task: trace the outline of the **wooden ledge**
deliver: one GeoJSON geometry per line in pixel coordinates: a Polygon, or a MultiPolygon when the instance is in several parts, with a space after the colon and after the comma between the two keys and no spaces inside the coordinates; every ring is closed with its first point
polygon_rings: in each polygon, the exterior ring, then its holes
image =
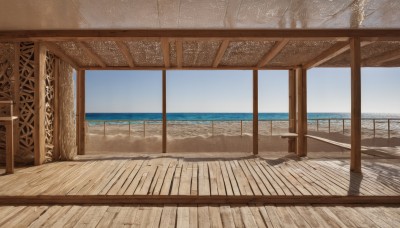
{"type": "Polygon", "coordinates": [[[282,138],[286,138],[290,139],[293,138],[297,138],[298,136],[298,134],[296,133],[282,133],[284,134],[280,134],[281,139],[282,138]]]}
{"type": "Polygon", "coordinates": [[[150,196],[144,195],[142,196],[132,195],[58,195],[39,195],[35,196],[0,196],[0,205],[19,205],[42,204],[88,204],[92,205],[101,204],[113,205],[120,204],[251,204],[255,203],[266,204],[289,204],[293,205],[298,204],[376,204],[400,204],[400,195],[392,196],[358,196],[354,195],[344,196],[159,196],[150,196]]]}

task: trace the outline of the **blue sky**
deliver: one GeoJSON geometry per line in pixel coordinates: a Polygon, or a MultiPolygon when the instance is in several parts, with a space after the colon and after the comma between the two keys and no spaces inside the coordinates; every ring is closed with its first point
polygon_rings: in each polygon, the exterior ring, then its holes
{"type": "MultiPolygon", "coordinates": [[[[227,71],[217,70],[215,71],[167,71],[167,112],[252,112],[252,71],[227,71]]],[[[161,71],[86,71],[86,112],[161,112],[161,71]]],[[[308,112],[350,112],[350,70],[346,68],[316,68],[308,71],[308,112]]],[[[400,68],[364,68],[362,72],[362,112],[400,113],[400,68]]],[[[259,112],[288,112],[288,71],[271,71],[259,71],[259,112]]]]}

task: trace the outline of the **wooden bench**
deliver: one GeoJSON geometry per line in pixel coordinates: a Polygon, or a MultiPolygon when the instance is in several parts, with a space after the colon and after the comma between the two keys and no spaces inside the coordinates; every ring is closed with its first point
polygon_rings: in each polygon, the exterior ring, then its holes
{"type": "Polygon", "coordinates": [[[16,121],[19,117],[11,115],[13,114],[13,102],[11,101],[0,101],[0,125],[1,125],[5,126],[6,130],[6,174],[10,174],[14,173],[14,142],[13,138],[14,132],[14,126],[17,121],[16,121]]]}
{"type": "MultiPolygon", "coordinates": [[[[343,143],[339,142],[324,138],[316,136],[310,135],[306,135],[307,138],[309,138],[322,142],[330,144],[344,149],[351,150],[351,144],[343,143]]],[[[368,149],[367,147],[363,147],[362,146],[361,151],[367,151],[368,149]]]]}

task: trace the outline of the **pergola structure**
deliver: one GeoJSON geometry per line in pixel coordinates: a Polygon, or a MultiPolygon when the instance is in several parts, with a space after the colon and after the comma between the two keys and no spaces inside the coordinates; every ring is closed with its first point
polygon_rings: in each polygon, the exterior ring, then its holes
{"type": "MultiPolygon", "coordinates": [[[[289,113],[290,123],[289,132],[296,134],[296,140],[289,140],[289,151],[296,151],[299,156],[307,156],[307,70],[316,67],[351,67],[351,171],[361,172],[361,67],[400,67],[400,34],[397,11],[400,5],[397,1],[386,0],[379,6],[370,1],[357,0],[350,3],[346,1],[324,2],[305,1],[302,5],[284,1],[240,4],[233,0],[215,5],[210,0],[203,3],[180,3],[176,5],[154,1],[138,6],[110,0],[109,10],[105,6],[96,9],[94,1],[75,1],[71,4],[65,4],[61,1],[44,1],[28,7],[21,5],[22,1],[1,3],[3,10],[11,10],[6,14],[0,14],[0,63],[5,66],[0,73],[9,79],[1,85],[9,91],[0,99],[12,99],[16,104],[16,113],[21,116],[19,130],[14,134],[24,151],[31,151],[36,164],[41,164],[51,157],[56,160],[60,158],[60,151],[64,149],[56,134],[65,134],[67,127],[62,131],[59,122],[63,112],[58,106],[71,97],[64,94],[58,80],[64,67],[64,75],[72,73],[65,68],[69,66],[77,70],[77,91],[76,142],[78,154],[84,154],[85,133],[85,70],[162,70],[163,88],[163,135],[162,151],[166,153],[166,70],[253,70],[253,153],[258,154],[258,71],[272,69],[289,70],[289,113]],[[134,12],[123,18],[115,16],[124,12],[134,12]],[[29,93],[31,98],[23,97],[29,93]],[[177,11],[179,15],[171,13],[177,11]]],[[[74,146],[69,142],[69,151],[74,146]]]]}

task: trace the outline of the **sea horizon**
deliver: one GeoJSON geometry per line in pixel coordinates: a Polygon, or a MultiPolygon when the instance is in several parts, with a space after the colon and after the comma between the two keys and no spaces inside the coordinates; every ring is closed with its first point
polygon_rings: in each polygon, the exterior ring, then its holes
{"type": "MultiPolygon", "coordinates": [[[[251,112],[169,112],[167,115],[167,120],[174,121],[191,121],[201,120],[228,121],[251,120],[253,115],[251,112]]],[[[93,121],[117,121],[124,120],[128,121],[149,120],[162,120],[162,113],[158,112],[150,113],[152,112],[144,113],[146,112],[141,113],[137,112],[133,113],[119,113],[112,112],[108,113],[86,113],[86,120],[93,121]]],[[[352,117],[350,113],[334,112],[311,112],[307,114],[309,119],[339,119],[348,118],[352,117]]],[[[279,112],[263,113],[259,112],[259,120],[288,120],[288,112],[279,112]]],[[[380,118],[384,119],[393,118],[400,118],[400,113],[362,113],[362,118],[380,118]]]]}

